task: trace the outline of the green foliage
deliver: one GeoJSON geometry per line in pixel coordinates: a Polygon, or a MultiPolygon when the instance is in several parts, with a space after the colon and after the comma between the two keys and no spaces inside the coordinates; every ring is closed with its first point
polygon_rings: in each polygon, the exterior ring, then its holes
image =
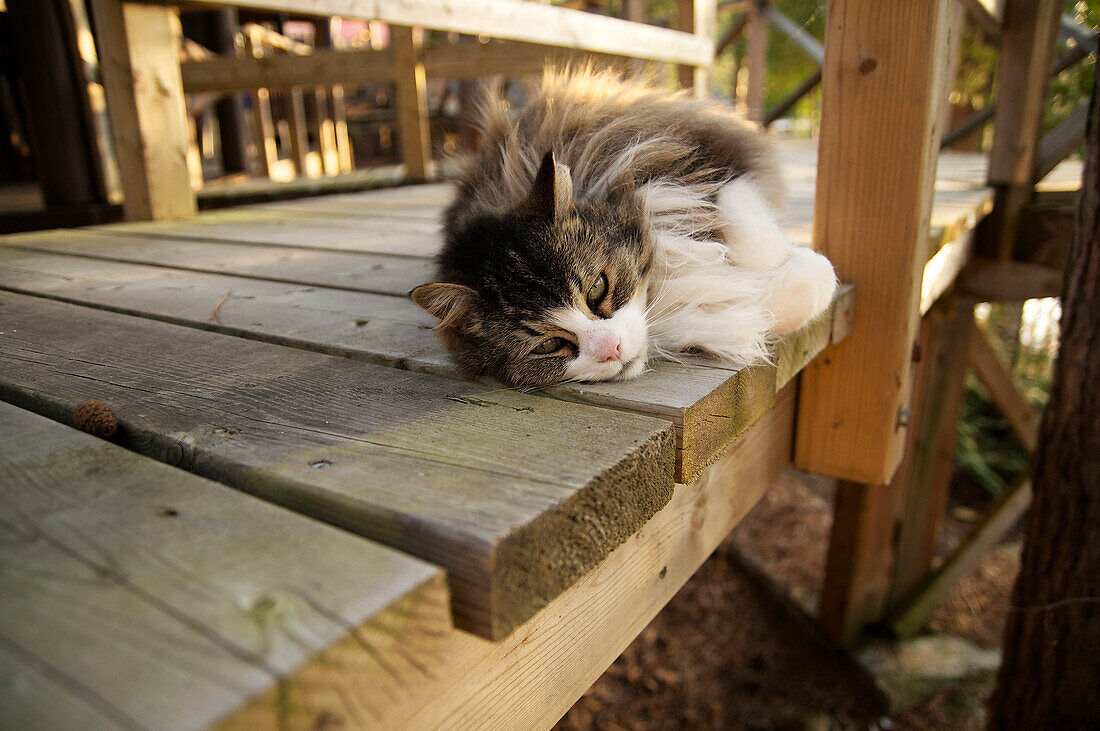
{"type": "Polygon", "coordinates": [[[959,425],[955,461],[961,478],[980,487],[995,497],[1001,495],[1008,484],[1027,467],[1028,455],[992,402],[986,390],[972,374],[967,374],[966,393],[959,425]]]}

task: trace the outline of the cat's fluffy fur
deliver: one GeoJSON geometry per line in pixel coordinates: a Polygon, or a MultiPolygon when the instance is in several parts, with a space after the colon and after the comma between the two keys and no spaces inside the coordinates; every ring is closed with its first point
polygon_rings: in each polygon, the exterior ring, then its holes
{"type": "MultiPolygon", "coordinates": [[[[414,290],[414,300],[440,318],[443,341],[465,371],[491,373],[509,382],[538,384],[569,378],[595,380],[636,375],[650,353],[671,355],[688,350],[703,351],[738,366],[767,361],[774,337],[799,327],[825,309],[836,287],[832,267],[824,257],[789,243],[774,220],[783,200],[781,177],[769,139],[722,104],[651,88],[639,81],[624,81],[610,72],[550,70],[518,115],[492,95],[481,107],[478,122],[484,141],[481,153],[463,160],[455,201],[445,215],[447,240],[440,259],[440,279],[457,287],[414,290]],[[576,362],[523,364],[535,342],[508,343],[508,324],[538,334],[569,321],[584,329],[577,311],[593,320],[612,316],[588,311],[580,294],[601,268],[645,291],[616,293],[622,307],[629,301],[644,309],[642,354],[617,370],[578,367],[586,349],[586,333],[577,331],[571,352],[576,362]],[[533,259],[504,271],[491,258],[533,259]],[[638,264],[632,274],[622,267],[623,252],[638,264]],[[538,303],[518,308],[513,300],[531,295],[538,303]],[[494,347],[517,350],[503,357],[489,353],[494,347]],[[559,313],[552,325],[541,324],[551,311],[559,313]],[[554,301],[553,289],[568,291],[575,291],[554,301]],[[486,324],[496,329],[497,338],[486,335],[486,324]],[[615,257],[613,264],[588,260],[615,257]],[[562,306],[574,313],[562,320],[562,306]],[[530,292],[543,284],[550,292],[530,292]]],[[[633,343],[623,334],[624,349],[633,343]]]]}

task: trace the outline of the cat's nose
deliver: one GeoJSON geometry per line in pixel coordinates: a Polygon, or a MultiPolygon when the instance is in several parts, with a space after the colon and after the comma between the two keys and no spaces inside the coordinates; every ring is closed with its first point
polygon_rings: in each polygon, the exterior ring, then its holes
{"type": "Polygon", "coordinates": [[[598,362],[607,362],[620,360],[621,356],[621,338],[617,335],[611,334],[600,339],[595,345],[595,354],[598,362]]]}

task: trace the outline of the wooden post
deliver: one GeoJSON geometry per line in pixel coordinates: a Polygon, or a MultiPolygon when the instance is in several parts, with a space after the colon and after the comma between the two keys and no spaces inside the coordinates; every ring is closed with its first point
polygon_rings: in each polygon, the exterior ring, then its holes
{"type": "Polygon", "coordinates": [[[406,167],[406,176],[410,181],[426,181],[429,173],[431,147],[429,123],[426,96],[426,78],[423,61],[421,44],[412,27],[390,25],[390,34],[394,57],[397,117],[401,141],[401,158],[406,167]]]}
{"type": "Polygon", "coordinates": [[[882,4],[869,0],[834,0],[829,11],[823,84],[823,107],[814,220],[814,245],[831,259],[841,280],[856,285],[855,321],[849,337],[817,358],[803,373],[795,463],[801,469],[870,485],[888,484],[900,461],[905,447],[913,348],[919,314],[919,299],[927,246],[946,63],[947,26],[944,20],[948,1],[882,4]]]}
{"type": "Polygon", "coordinates": [[[901,499],[899,486],[895,484],[870,485],[844,480],[837,483],[833,522],[827,559],[825,579],[820,598],[819,620],[826,634],[838,644],[847,646],[855,640],[863,626],[883,616],[886,606],[893,560],[893,537],[901,499]]]}
{"type": "Polygon", "coordinates": [[[301,88],[295,87],[290,90],[288,96],[288,121],[290,133],[290,146],[291,156],[297,175],[301,177],[307,177],[309,173],[308,159],[309,147],[307,136],[307,127],[305,109],[304,96],[301,88]]]}
{"type": "Polygon", "coordinates": [[[949,421],[951,451],[947,459],[953,457],[954,433],[966,364],[965,343],[959,353],[950,347],[958,344],[952,324],[968,321],[961,315],[951,319],[953,304],[943,303],[921,320],[918,363],[914,387],[913,411],[903,461],[889,484],[869,485],[846,481],[839,482],[819,618],[828,635],[841,644],[851,643],[864,625],[883,619],[898,584],[898,576],[915,570],[914,582],[924,579],[932,558],[931,552],[946,502],[949,471],[943,475],[943,483],[930,486],[927,480],[930,469],[936,466],[939,427],[949,421]],[[960,364],[958,401],[943,398],[944,382],[956,374],[949,365],[960,364]],[[912,567],[924,558],[927,562],[918,570],[912,567]]]}
{"type": "Polygon", "coordinates": [[[916,438],[913,446],[912,465],[903,488],[905,492],[896,542],[893,572],[888,601],[892,609],[905,600],[923,583],[931,569],[940,528],[947,504],[954,461],[958,424],[965,394],[968,343],[974,332],[972,299],[950,296],[931,309],[922,322],[927,333],[922,343],[922,372],[927,371],[914,392],[919,407],[914,427],[916,438]]]}
{"type": "MultiPolygon", "coordinates": [[[[677,11],[677,29],[708,39],[713,45],[716,29],[716,3],[708,0],[678,0],[677,11]]],[[[690,66],[680,65],[678,68],[681,88],[693,88],[697,98],[711,98],[710,79],[711,66],[690,66]]]]}
{"type": "MultiPolygon", "coordinates": [[[[265,88],[257,88],[250,93],[251,108],[257,151],[262,173],[269,178],[274,174],[278,160],[278,153],[271,111],[269,91],[265,88]]],[[[263,46],[253,27],[244,33],[244,54],[258,58],[264,55],[263,46]]]]}
{"type": "MultiPolygon", "coordinates": [[[[215,107],[218,123],[222,166],[226,173],[244,172],[247,168],[247,127],[242,93],[231,93],[216,102],[215,107]]],[[[182,17],[185,35],[216,54],[234,56],[235,52],[234,35],[239,29],[237,8],[229,8],[206,12],[191,12],[182,17]]]]}
{"type": "Polygon", "coordinates": [[[989,258],[1011,258],[1020,211],[1031,195],[1033,170],[1062,2],[1058,0],[1005,0],[1001,55],[997,75],[997,109],[994,118],[994,137],[989,166],[989,182],[996,190],[995,204],[987,225],[986,234],[979,243],[979,253],[989,258]]]}
{"type": "Polygon", "coordinates": [[[188,130],[179,64],[179,14],[174,8],[109,0],[91,0],[104,84],[124,195],[124,215],[131,220],[175,218],[194,215],[196,203],[187,164],[188,130]]]}
{"type": "MultiPolygon", "coordinates": [[[[620,8],[620,17],[631,22],[635,22],[644,23],[646,19],[646,10],[644,0],[622,0],[620,8]]],[[[633,73],[640,75],[645,73],[646,65],[646,61],[639,59],[630,59],[629,66],[633,73]]]]}
{"type": "Polygon", "coordinates": [[[98,178],[83,109],[82,97],[85,91],[77,81],[76,68],[64,18],[65,9],[56,0],[10,0],[7,5],[12,28],[12,49],[19,65],[19,75],[28,118],[27,131],[30,135],[39,184],[47,206],[56,207],[92,204],[105,201],[98,178]]]}
{"type": "Polygon", "coordinates": [[[745,60],[748,76],[748,83],[746,93],[746,111],[749,118],[756,121],[762,121],[764,117],[764,85],[767,73],[768,20],[760,9],[760,3],[754,0],[747,13],[748,23],[748,36],[746,48],[745,60]]]}

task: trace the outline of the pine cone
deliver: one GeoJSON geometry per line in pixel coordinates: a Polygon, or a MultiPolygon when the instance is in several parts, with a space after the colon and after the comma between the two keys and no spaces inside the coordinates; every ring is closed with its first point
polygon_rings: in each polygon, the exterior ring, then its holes
{"type": "Polygon", "coordinates": [[[75,408],[73,414],[73,423],[76,428],[93,435],[105,438],[112,436],[117,429],[118,425],[117,419],[109,406],[99,401],[89,400],[80,403],[75,408]]]}

